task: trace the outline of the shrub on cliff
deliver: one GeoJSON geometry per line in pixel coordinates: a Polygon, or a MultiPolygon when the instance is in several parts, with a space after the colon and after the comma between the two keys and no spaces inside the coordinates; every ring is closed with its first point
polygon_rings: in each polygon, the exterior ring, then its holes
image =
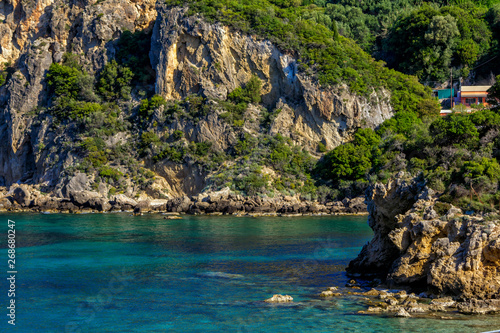
{"type": "Polygon", "coordinates": [[[476,161],[468,161],[464,162],[462,174],[466,182],[470,182],[481,177],[487,177],[491,183],[495,183],[499,181],[500,175],[500,166],[497,160],[493,158],[482,157],[482,158],[476,161]]]}
{"type": "Polygon", "coordinates": [[[112,61],[106,64],[100,75],[97,85],[97,90],[102,97],[108,101],[115,101],[121,99],[128,100],[130,97],[131,88],[130,84],[133,77],[133,72],[128,67],[120,66],[114,59],[112,61]]]}
{"type": "Polygon", "coordinates": [[[270,179],[268,175],[262,175],[260,168],[253,168],[246,174],[242,174],[234,179],[235,188],[238,190],[243,192],[248,195],[254,195],[265,192],[268,187],[268,183],[270,179]]]}
{"type": "Polygon", "coordinates": [[[167,145],[161,152],[153,157],[153,161],[158,162],[166,159],[176,163],[182,163],[186,154],[186,151],[184,147],[178,146],[173,146],[167,145]]]}
{"type": "Polygon", "coordinates": [[[155,95],[149,99],[146,99],[142,100],[138,111],[140,116],[145,119],[149,119],[149,118],[157,108],[167,105],[165,100],[162,96],[158,95],[155,95]]]}
{"type": "Polygon", "coordinates": [[[86,138],[80,143],[80,147],[86,152],[93,152],[102,151],[105,147],[106,146],[104,140],[101,138],[86,138]]]}
{"type": "Polygon", "coordinates": [[[242,127],[244,123],[243,117],[249,103],[258,104],[261,99],[261,91],[262,81],[256,76],[252,76],[248,82],[243,86],[237,88],[228,94],[226,101],[217,100],[219,108],[221,108],[226,111],[222,113],[218,116],[223,119],[228,123],[236,127],[242,127]]]}
{"type": "Polygon", "coordinates": [[[315,169],[316,174],[318,174],[324,179],[330,180],[337,184],[341,181],[355,181],[364,179],[372,168],[376,163],[376,158],[380,155],[379,146],[381,139],[372,129],[359,129],[355,134],[354,141],[337,147],[325,155],[323,159],[318,163],[315,169]]]}
{"type": "Polygon", "coordinates": [[[120,171],[114,168],[108,166],[104,166],[100,168],[99,175],[100,176],[109,180],[118,181],[123,175],[124,174],[120,171]]]}
{"type": "Polygon", "coordinates": [[[341,180],[354,180],[363,179],[370,170],[372,166],[369,150],[362,146],[357,146],[352,143],[347,143],[336,148],[326,155],[323,166],[324,170],[322,175],[326,178],[337,182],[341,180]]]}
{"type": "Polygon", "coordinates": [[[243,87],[239,87],[227,95],[228,100],[235,104],[244,103],[251,103],[256,104],[260,102],[261,98],[261,92],[262,82],[258,77],[254,75],[250,79],[243,87]]]}
{"type": "Polygon", "coordinates": [[[0,87],[4,85],[6,83],[7,77],[7,73],[3,72],[5,71],[0,71],[0,87]]]}
{"type": "Polygon", "coordinates": [[[161,142],[158,136],[153,131],[149,131],[147,132],[143,132],[140,137],[140,145],[139,143],[140,150],[143,150],[153,144],[158,144],[161,142]]]}
{"type": "Polygon", "coordinates": [[[83,74],[78,68],[71,67],[56,63],[52,63],[47,74],[47,82],[53,93],[58,97],[65,97],[73,99],[78,99],[81,89],[80,85],[78,83],[79,79],[83,74]]]}
{"type": "Polygon", "coordinates": [[[430,125],[430,133],[434,138],[434,143],[441,145],[462,144],[471,147],[477,144],[479,139],[479,134],[475,125],[472,121],[472,117],[470,115],[458,113],[456,113],[444,118],[439,118],[430,125]]]}

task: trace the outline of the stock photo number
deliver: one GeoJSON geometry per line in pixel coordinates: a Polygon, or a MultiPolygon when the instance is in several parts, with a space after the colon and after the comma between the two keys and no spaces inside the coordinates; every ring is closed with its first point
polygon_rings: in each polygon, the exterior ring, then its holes
{"type": "Polygon", "coordinates": [[[8,324],[15,325],[16,315],[16,276],[17,272],[16,267],[16,236],[15,221],[9,219],[7,225],[8,229],[7,236],[8,249],[7,254],[8,254],[7,263],[7,279],[9,288],[7,293],[8,297],[7,315],[8,319],[8,324]]]}

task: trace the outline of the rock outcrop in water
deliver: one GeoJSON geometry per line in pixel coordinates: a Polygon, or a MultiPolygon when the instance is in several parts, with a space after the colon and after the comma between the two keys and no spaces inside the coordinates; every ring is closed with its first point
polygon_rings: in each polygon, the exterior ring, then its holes
{"type": "Polygon", "coordinates": [[[375,234],[371,242],[364,246],[358,257],[350,263],[348,269],[348,273],[382,277],[389,286],[408,286],[416,290],[424,290],[437,295],[448,295],[462,299],[470,300],[477,299],[482,300],[495,299],[500,296],[500,216],[492,214],[482,216],[466,215],[459,209],[449,204],[440,202],[431,190],[417,180],[404,180],[400,178],[385,184],[377,184],[371,188],[368,197],[369,223],[375,234]]]}
{"type": "Polygon", "coordinates": [[[293,298],[291,296],[287,295],[275,294],[270,298],[265,300],[265,302],[270,303],[288,303],[293,302],[293,298]]]}

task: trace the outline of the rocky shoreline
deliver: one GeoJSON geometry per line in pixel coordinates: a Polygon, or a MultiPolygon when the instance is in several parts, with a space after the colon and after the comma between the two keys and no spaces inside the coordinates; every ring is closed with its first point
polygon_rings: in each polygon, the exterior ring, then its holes
{"type": "Polygon", "coordinates": [[[215,192],[204,193],[189,197],[185,196],[169,199],[157,199],[146,196],[131,198],[123,194],[106,196],[94,191],[76,189],[69,187],[61,197],[54,194],[49,195],[41,192],[33,186],[15,184],[7,188],[0,188],[0,211],[19,212],[23,211],[57,213],[99,213],[124,211],[138,213],[182,213],[196,215],[239,215],[262,216],[284,216],[288,217],[297,216],[345,215],[366,215],[366,206],[364,197],[346,198],[341,201],[322,202],[306,200],[298,196],[282,196],[273,198],[254,196],[250,197],[232,193],[228,188],[215,192]]]}
{"type": "Polygon", "coordinates": [[[494,314],[500,312],[500,299],[464,299],[443,295],[437,295],[424,292],[417,294],[405,289],[391,289],[385,285],[381,285],[374,288],[361,287],[356,280],[352,280],[344,288],[334,287],[330,287],[319,295],[322,299],[334,299],[340,297],[355,297],[366,309],[358,312],[359,314],[374,315],[389,315],[395,317],[434,317],[451,318],[448,316],[463,314],[463,315],[494,314]]]}
{"type": "Polygon", "coordinates": [[[247,197],[231,192],[228,187],[220,191],[167,199],[155,199],[145,195],[133,198],[120,194],[106,196],[96,191],[82,190],[70,182],[60,194],[45,194],[33,185],[15,184],[7,188],[0,188],[0,211],[17,212],[25,211],[49,213],[132,212],[137,214],[148,213],[164,213],[166,218],[177,218],[178,214],[250,216],[313,216],[369,213],[368,222],[374,233],[374,237],[362,250],[356,259],[351,261],[347,269],[348,275],[362,282],[351,281],[344,290],[333,286],[320,294],[323,298],[358,296],[367,308],[362,314],[387,314],[401,317],[458,314],[487,314],[500,312],[500,215],[494,213],[486,215],[467,215],[453,205],[439,201],[439,197],[420,180],[405,178],[400,177],[385,184],[375,184],[368,192],[366,203],[363,197],[330,202],[320,202],[305,200],[299,196],[261,197],[247,197]]]}
{"type": "MultiPolygon", "coordinates": [[[[500,299],[466,299],[443,295],[439,295],[423,292],[417,294],[411,291],[411,288],[401,289],[394,289],[384,284],[380,284],[375,287],[373,282],[351,280],[344,286],[337,286],[329,287],[314,298],[318,298],[324,301],[335,301],[341,299],[351,299],[366,309],[357,311],[358,314],[367,315],[379,315],[397,317],[431,318],[444,319],[452,319],[462,315],[480,315],[495,314],[500,312],[500,299]]],[[[278,304],[294,302],[293,296],[287,295],[275,294],[274,296],[263,301],[265,302],[278,304]]]]}

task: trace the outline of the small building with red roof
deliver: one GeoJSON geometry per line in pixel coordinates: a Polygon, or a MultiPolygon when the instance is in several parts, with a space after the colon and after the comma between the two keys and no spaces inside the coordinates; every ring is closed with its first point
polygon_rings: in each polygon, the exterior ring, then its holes
{"type": "Polygon", "coordinates": [[[488,94],[487,90],[492,86],[461,86],[459,96],[460,103],[467,107],[476,104],[483,104],[486,106],[490,106],[486,102],[486,98],[488,94]]]}

